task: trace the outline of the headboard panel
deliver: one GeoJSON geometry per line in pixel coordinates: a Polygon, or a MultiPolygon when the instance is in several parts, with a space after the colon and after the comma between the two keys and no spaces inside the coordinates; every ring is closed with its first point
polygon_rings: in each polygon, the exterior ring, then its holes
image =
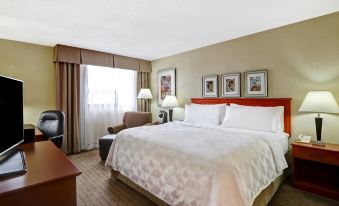
{"type": "Polygon", "coordinates": [[[197,104],[228,104],[233,103],[241,105],[254,106],[272,107],[273,106],[284,106],[284,131],[290,135],[291,135],[291,98],[191,98],[191,102],[197,104]]]}

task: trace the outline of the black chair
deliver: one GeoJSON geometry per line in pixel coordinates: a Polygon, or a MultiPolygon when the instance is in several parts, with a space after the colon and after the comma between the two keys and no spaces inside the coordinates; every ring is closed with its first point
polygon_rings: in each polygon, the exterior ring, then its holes
{"type": "Polygon", "coordinates": [[[64,131],[64,113],[60,111],[56,110],[50,110],[42,113],[39,120],[37,124],[37,128],[43,133],[46,138],[46,140],[51,140],[57,147],[61,148],[62,146],[63,137],[64,131]]]}

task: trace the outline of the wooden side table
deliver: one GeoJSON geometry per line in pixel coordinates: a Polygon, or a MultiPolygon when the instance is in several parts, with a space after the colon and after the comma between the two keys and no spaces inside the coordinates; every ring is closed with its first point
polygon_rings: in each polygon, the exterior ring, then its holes
{"type": "Polygon", "coordinates": [[[335,144],[326,144],[325,147],[314,146],[311,144],[298,143],[292,143],[292,178],[293,186],[300,189],[313,193],[335,199],[339,201],[339,145],[335,144]]]}

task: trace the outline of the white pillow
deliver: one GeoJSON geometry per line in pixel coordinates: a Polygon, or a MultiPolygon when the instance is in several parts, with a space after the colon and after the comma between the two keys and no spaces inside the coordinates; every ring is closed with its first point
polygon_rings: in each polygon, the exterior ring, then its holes
{"type": "Polygon", "coordinates": [[[284,107],[282,106],[269,107],[251,106],[240,105],[232,103],[231,102],[230,106],[235,107],[241,107],[257,109],[259,108],[262,110],[267,110],[273,113],[271,114],[275,116],[275,117],[273,120],[273,130],[276,131],[284,131],[284,107]]]}
{"type": "Polygon", "coordinates": [[[198,107],[198,109],[205,110],[203,109],[210,108],[217,108],[219,111],[219,124],[222,124],[226,113],[227,107],[227,105],[225,104],[210,104],[212,105],[204,104],[198,104],[192,103],[191,106],[198,107]]]}
{"type": "Polygon", "coordinates": [[[225,127],[238,128],[255,130],[272,132],[277,131],[284,131],[284,126],[283,115],[284,107],[280,106],[276,107],[265,107],[245,106],[232,104],[227,110],[224,121],[222,126],[225,127]]]}
{"type": "Polygon", "coordinates": [[[226,109],[226,105],[207,105],[193,104],[191,105],[185,105],[185,117],[184,122],[188,122],[205,124],[214,125],[219,125],[223,116],[224,116],[226,109]]]}

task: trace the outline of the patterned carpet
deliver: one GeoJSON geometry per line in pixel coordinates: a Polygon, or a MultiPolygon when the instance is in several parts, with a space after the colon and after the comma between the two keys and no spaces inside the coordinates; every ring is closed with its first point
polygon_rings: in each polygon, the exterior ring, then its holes
{"type": "MultiPolygon", "coordinates": [[[[98,150],[93,150],[69,156],[77,166],[81,169],[82,173],[77,179],[77,186],[78,206],[103,206],[107,205],[114,206],[154,206],[155,204],[142,195],[127,186],[121,182],[110,178],[110,169],[104,166],[104,164],[99,157],[98,150]]],[[[291,186],[291,180],[288,180],[282,184],[279,190],[269,204],[271,206],[323,206],[334,205],[338,206],[339,202],[318,196],[296,189],[291,186]]]]}

